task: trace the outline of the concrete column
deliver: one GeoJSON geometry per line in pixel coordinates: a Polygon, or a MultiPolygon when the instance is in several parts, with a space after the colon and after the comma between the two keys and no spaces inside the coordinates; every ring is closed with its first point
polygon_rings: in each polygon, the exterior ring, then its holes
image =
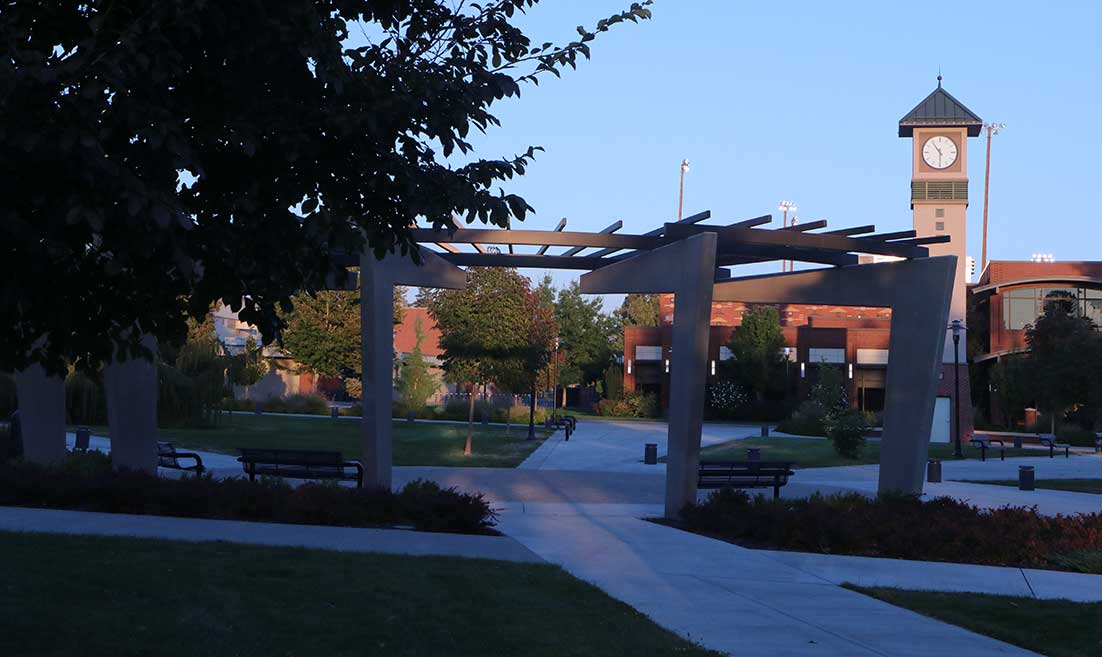
{"type": "Polygon", "coordinates": [[[580,280],[582,293],[672,292],[675,296],[671,364],[665,504],[665,517],[675,518],[686,503],[695,502],[707,367],[712,295],[715,272],[715,257],[718,238],[715,233],[702,233],[606,266],[582,276],[580,280]]]}
{"type": "Polygon", "coordinates": [[[392,421],[391,414],[393,395],[393,289],[396,284],[462,290],[466,285],[466,272],[423,248],[420,252],[421,264],[417,266],[409,256],[390,255],[379,261],[370,250],[360,256],[362,390],[361,457],[365,470],[365,486],[390,488],[392,484],[392,421]]]}
{"type": "Polygon", "coordinates": [[[50,376],[41,365],[33,365],[25,370],[15,373],[15,378],[21,427],[24,459],[31,462],[47,465],[61,460],[66,455],[65,430],[65,401],[64,378],[57,376],[50,376]]]}
{"type": "MultiPolygon", "coordinates": [[[[156,362],[139,357],[130,357],[124,361],[116,360],[104,367],[104,385],[111,442],[111,460],[115,468],[137,470],[155,474],[157,470],[157,421],[158,379],[156,362]]],[[[147,335],[142,338],[143,345],[153,353],[157,354],[157,340],[152,336],[147,335]]]]}
{"type": "Polygon", "coordinates": [[[666,518],[676,518],[686,503],[696,502],[698,468],[706,384],[712,296],[715,268],[716,240],[687,240],[685,257],[680,266],[678,288],[675,293],[671,364],[671,372],[665,512],[666,518]]]}
{"type": "Polygon", "coordinates": [[[394,282],[384,261],[379,261],[369,252],[361,256],[360,263],[362,385],[361,457],[365,470],[365,486],[390,489],[392,482],[392,421],[391,417],[393,378],[393,296],[394,282]]]}

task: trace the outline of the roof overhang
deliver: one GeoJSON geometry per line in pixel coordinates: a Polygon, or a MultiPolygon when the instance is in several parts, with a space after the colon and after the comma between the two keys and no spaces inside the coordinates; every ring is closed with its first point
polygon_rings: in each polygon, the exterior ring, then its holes
{"type": "Polygon", "coordinates": [[[974,286],[970,289],[973,295],[998,294],[1003,288],[1016,287],[1025,285],[1046,284],[1071,285],[1083,285],[1102,288],[1102,278],[1079,276],[1044,275],[1021,278],[974,286]]]}

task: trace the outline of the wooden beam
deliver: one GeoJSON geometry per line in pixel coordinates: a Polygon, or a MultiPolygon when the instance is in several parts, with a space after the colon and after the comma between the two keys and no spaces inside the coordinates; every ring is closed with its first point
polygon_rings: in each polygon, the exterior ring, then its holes
{"type": "Polygon", "coordinates": [[[847,236],[859,235],[867,233],[871,233],[875,231],[875,225],[865,225],[853,227],[833,230],[831,231],[826,231],[822,234],[827,234],[847,236]]]}
{"type": "Polygon", "coordinates": [[[917,236],[917,231],[913,230],[907,230],[905,231],[900,231],[863,236],[855,239],[862,240],[888,241],[902,239],[912,238],[917,236]]]}
{"type": "Polygon", "coordinates": [[[445,251],[452,253],[458,253],[459,249],[451,244],[447,243],[434,243],[439,247],[445,251]]]}
{"type": "MultiPolygon", "coordinates": [[[[719,251],[721,255],[730,253],[737,246],[746,244],[767,245],[792,248],[795,254],[784,259],[796,260],[800,254],[799,249],[865,253],[897,256],[907,258],[924,257],[928,256],[928,250],[920,246],[898,245],[868,238],[854,238],[836,235],[775,230],[749,229],[723,229],[719,231],[719,251]]],[[[701,227],[667,224],[667,237],[682,238],[699,233],[701,227]]]]}
{"type": "Polygon", "coordinates": [[[419,242],[434,242],[506,245],[504,244],[556,246],[612,247],[649,250],[663,245],[667,240],[660,237],[606,233],[572,232],[566,231],[559,232],[520,230],[474,229],[460,229],[451,234],[435,231],[418,229],[413,232],[413,240],[419,242]]]}
{"type": "MultiPolygon", "coordinates": [[[[553,232],[562,232],[565,228],[567,224],[567,218],[563,216],[560,221],[556,227],[553,232]]],[[[545,254],[548,249],[548,245],[544,245],[536,252],[540,255],[545,254]]]]}
{"type": "MultiPolygon", "coordinates": [[[[609,234],[614,233],[624,226],[622,220],[619,220],[599,231],[602,234],[609,234]]],[[[588,247],[576,246],[569,249],[562,254],[564,256],[573,256],[588,247]]]]}
{"type": "Polygon", "coordinates": [[[773,218],[771,214],[761,216],[733,223],[726,226],[728,228],[750,228],[770,223],[773,218]]]}
{"type": "Polygon", "coordinates": [[[792,225],[778,229],[779,230],[784,230],[796,232],[804,232],[828,226],[826,220],[817,220],[796,225],[792,225]]]}
{"type": "MultiPolygon", "coordinates": [[[[710,211],[704,211],[699,213],[685,217],[674,223],[689,225],[698,223],[711,217],[710,211]]],[[[620,248],[606,248],[595,252],[591,255],[595,257],[603,257],[624,249],[620,248]]],[[[643,236],[652,237],[662,236],[664,227],[645,232],[643,236]]]]}
{"type": "Polygon", "coordinates": [[[448,253],[440,254],[441,258],[456,266],[481,266],[552,269],[593,270],[618,261],[618,259],[600,258],[589,256],[571,256],[526,254],[482,253],[448,253]]]}

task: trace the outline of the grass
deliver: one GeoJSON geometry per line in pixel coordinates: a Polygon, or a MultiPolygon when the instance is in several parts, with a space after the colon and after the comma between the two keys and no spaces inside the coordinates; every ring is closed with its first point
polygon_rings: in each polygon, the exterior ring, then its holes
{"type": "Polygon", "coordinates": [[[948,593],[904,590],[891,588],[868,588],[845,585],[850,589],[884,601],[963,628],[1052,657],[1096,657],[1102,653],[1102,603],[1079,603],[1062,600],[1037,600],[1032,598],[966,593],[948,593]]]}
{"type": "MultiPolygon", "coordinates": [[[[796,468],[831,467],[849,465],[878,464],[880,459],[880,441],[867,441],[859,458],[855,460],[845,458],[837,454],[829,440],[810,438],[750,438],[734,440],[702,448],[700,454],[701,459],[724,460],[745,460],[747,448],[761,448],[763,460],[796,462],[796,468]]],[[[929,459],[954,460],[952,444],[929,444],[929,459]]],[[[1035,456],[1043,454],[1037,450],[1007,448],[1007,457],[1018,456],[1035,456]]],[[[978,451],[965,447],[965,459],[979,459],[978,451]]]]}
{"type": "MultiPolygon", "coordinates": [[[[236,447],[333,450],[340,451],[348,459],[360,459],[360,421],[344,419],[337,420],[264,415],[234,415],[216,428],[159,428],[159,440],[172,442],[178,447],[237,455],[236,447]]],[[[536,428],[537,440],[527,441],[527,425],[514,425],[506,436],[505,427],[476,425],[472,442],[473,454],[468,457],[463,456],[467,425],[423,422],[395,422],[393,426],[393,465],[496,467],[510,468],[520,465],[550,433],[541,427],[536,428]]],[[[95,435],[108,435],[108,427],[92,427],[95,435]]]]}
{"type": "MultiPolygon", "coordinates": [[[[1059,490],[1085,493],[1102,494],[1102,479],[1080,478],[1082,479],[1043,479],[1035,481],[1035,487],[1041,489],[1059,490]]],[[[968,483],[986,484],[1017,487],[1019,483],[1017,480],[969,480],[968,483]]]]}
{"type": "Polygon", "coordinates": [[[59,657],[70,654],[241,657],[386,655],[399,657],[515,655],[530,657],[655,655],[659,656],[718,657],[658,627],[643,615],[554,566],[453,558],[341,553],[309,549],[0,532],[0,654],[30,657],[59,657]]]}

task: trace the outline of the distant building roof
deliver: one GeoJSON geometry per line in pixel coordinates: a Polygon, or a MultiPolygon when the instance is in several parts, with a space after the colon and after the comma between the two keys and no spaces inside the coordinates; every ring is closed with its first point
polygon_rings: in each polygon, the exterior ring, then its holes
{"type": "Polygon", "coordinates": [[[940,74],[938,80],[938,87],[899,121],[899,137],[912,137],[914,127],[940,126],[949,127],[966,127],[968,136],[979,136],[983,123],[979,117],[942,88],[940,74]]]}

